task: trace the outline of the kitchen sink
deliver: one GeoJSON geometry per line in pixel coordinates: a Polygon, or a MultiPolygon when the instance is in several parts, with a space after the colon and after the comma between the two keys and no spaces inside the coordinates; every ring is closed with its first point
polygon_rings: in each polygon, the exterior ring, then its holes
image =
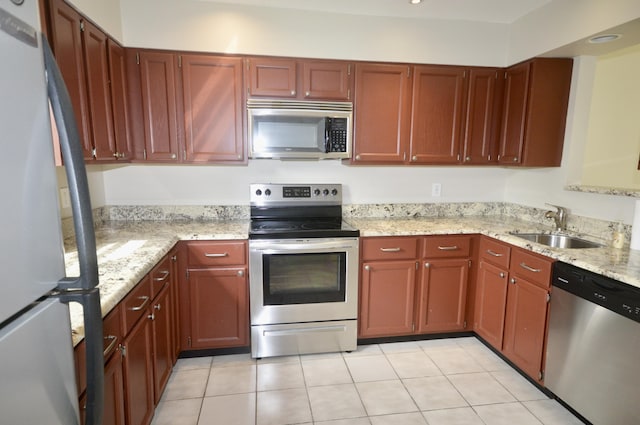
{"type": "Polygon", "coordinates": [[[574,236],[557,234],[537,233],[509,233],[512,235],[529,241],[534,242],[555,248],[572,249],[597,248],[603,246],[600,244],[585,240],[574,236]]]}

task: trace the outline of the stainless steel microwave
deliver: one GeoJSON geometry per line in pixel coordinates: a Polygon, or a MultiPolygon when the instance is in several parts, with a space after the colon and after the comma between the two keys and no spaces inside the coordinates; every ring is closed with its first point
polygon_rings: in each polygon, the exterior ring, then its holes
{"type": "Polygon", "coordinates": [[[247,102],[249,158],[304,159],[342,159],[351,157],[353,106],[351,102],[334,102],[248,99],[247,102]]]}

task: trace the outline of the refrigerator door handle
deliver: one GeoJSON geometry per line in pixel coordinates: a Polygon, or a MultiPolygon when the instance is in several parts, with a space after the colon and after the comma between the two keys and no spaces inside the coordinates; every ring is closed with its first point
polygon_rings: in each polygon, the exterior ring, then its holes
{"type": "Polygon", "coordinates": [[[85,425],[102,425],[104,405],[104,369],[102,317],[98,284],[98,273],[96,245],[88,183],[79,135],[70,98],[67,90],[46,38],[42,35],[45,68],[47,76],[47,91],[57,128],[69,186],[80,269],[80,276],[76,278],[65,278],[58,282],[58,288],[61,292],[61,301],[66,302],[75,301],[83,305],[86,349],[87,387],[86,393],[87,403],[85,425]]]}

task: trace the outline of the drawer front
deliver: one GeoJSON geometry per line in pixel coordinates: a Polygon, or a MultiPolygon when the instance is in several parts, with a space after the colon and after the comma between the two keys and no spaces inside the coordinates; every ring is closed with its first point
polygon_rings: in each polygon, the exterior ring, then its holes
{"type": "Polygon", "coordinates": [[[122,302],[121,307],[122,311],[121,315],[122,319],[122,332],[123,336],[126,336],[141,316],[146,313],[147,309],[151,301],[151,292],[149,275],[147,275],[125,298],[122,302]]]}
{"type": "Polygon", "coordinates": [[[151,285],[151,295],[153,300],[157,296],[164,287],[170,283],[171,277],[171,261],[170,256],[166,256],[160,263],[159,262],[150,273],[151,285]]]}
{"type": "Polygon", "coordinates": [[[246,258],[246,242],[242,241],[235,241],[215,242],[207,241],[205,242],[190,242],[187,244],[188,260],[188,267],[195,267],[224,266],[229,265],[245,265],[247,261],[246,258]]]}
{"type": "Polygon", "coordinates": [[[509,268],[511,252],[511,248],[507,245],[490,238],[482,236],[480,243],[480,257],[486,261],[500,267],[505,269],[509,268]]]}
{"type": "Polygon", "coordinates": [[[544,288],[550,288],[551,272],[553,260],[518,248],[514,248],[511,258],[510,270],[514,276],[523,278],[532,283],[537,284],[544,288]]]}
{"type": "Polygon", "coordinates": [[[448,236],[428,236],[424,238],[423,253],[423,258],[454,258],[467,257],[470,255],[471,241],[472,237],[467,235],[450,235],[448,236]]]}
{"type": "Polygon", "coordinates": [[[118,345],[122,343],[122,320],[120,310],[120,304],[103,319],[104,354],[105,363],[117,349],[118,345]]]}
{"type": "Polygon", "coordinates": [[[372,238],[363,238],[362,243],[361,260],[365,261],[374,260],[389,260],[416,259],[418,255],[418,244],[419,238],[411,237],[376,237],[372,238]]]}

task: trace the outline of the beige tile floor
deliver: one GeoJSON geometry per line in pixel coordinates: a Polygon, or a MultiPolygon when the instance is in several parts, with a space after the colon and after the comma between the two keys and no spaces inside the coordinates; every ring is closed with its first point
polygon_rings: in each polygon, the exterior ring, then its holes
{"type": "Polygon", "coordinates": [[[208,357],[178,360],[161,401],[157,408],[152,425],[283,425],[287,424],[360,425],[570,425],[582,423],[554,400],[548,398],[474,337],[360,346],[356,352],[281,357],[253,360],[248,354],[208,357]]]}

